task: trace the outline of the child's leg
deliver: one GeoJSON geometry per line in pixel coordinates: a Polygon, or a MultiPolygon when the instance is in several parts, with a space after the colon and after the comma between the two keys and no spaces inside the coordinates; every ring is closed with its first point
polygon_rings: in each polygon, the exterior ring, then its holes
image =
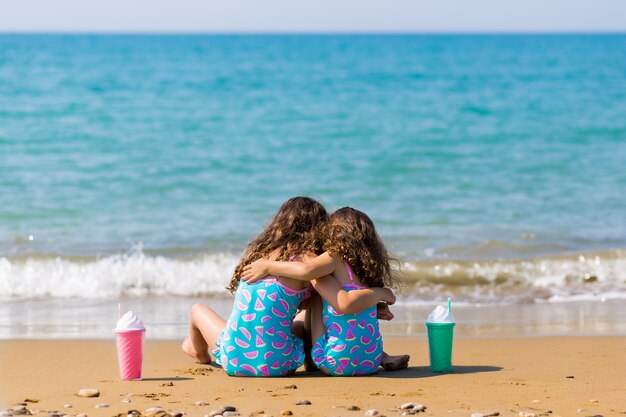
{"type": "MultiPolygon", "coordinates": [[[[311,310],[309,315],[310,319],[310,331],[312,343],[315,343],[319,337],[323,335],[326,331],[324,326],[322,317],[323,309],[322,299],[318,294],[314,294],[311,298],[309,308],[307,311],[311,310]]],[[[325,375],[330,375],[330,372],[326,369],[321,367],[320,369],[325,375]]]]}
{"type": "MultiPolygon", "coordinates": [[[[393,371],[407,368],[410,356],[405,354],[403,355],[396,355],[392,356],[387,354],[388,353],[383,352],[383,356],[381,362],[381,366],[387,371],[393,371]]],[[[394,317],[393,313],[390,310],[388,304],[384,303],[379,303],[377,306],[377,316],[379,320],[392,320],[394,317]]]]}
{"type": "Polygon", "coordinates": [[[216,349],[216,341],[222,331],[226,325],[226,321],[213,310],[209,307],[201,304],[196,304],[191,307],[190,328],[190,336],[183,342],[182,347],[183,351],[196,360],[201,363],[211,363],[211,357],[208,350],[216,349]]]}
{"type": "Polygon", "coordinates": [[[304,344],[305,357],[304,364],[305,371],[313,371],[317,369],[312,360],[311,355],[312,345],[310,327],[310,310],[307,305],[306,309],[300,311],[295,317],[292,326],[292,333],[303,340],[304,344]]]}

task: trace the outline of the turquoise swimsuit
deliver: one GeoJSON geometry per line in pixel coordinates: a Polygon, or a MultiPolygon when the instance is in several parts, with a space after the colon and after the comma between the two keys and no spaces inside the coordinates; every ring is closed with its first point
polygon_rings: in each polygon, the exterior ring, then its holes
{"type": "Polygon", "coordinates": [[[300,290],[294,290],[284,285],[271,276],[251,285],[241,280],[236,292],[233,309],[224,329],[216,342],[217,349],[213,351],[217,363],[221,365],[229,376],[283,376],[301,366],[305,358],[303,341],[291,333],[291,325],[302,301],[310,296],[310,287],[300,290]]]}
{"type": "MultiPolygon", "coordinates": [[[[356,314],[341,314],[336,312],[333,307],[324,300],[322,317],[326,332],[318,338],[313,347],[312,356],[315,364],[330,371],[331,375],[337,376],[367,375],[376,372],[380,365],[383,351],[382,338],[379,329],[376,305],[356,314]]],[[[350,280],[351,284],[343,286],[346,291],[365,288],[354,284],[352,271],[348,263],[344,261],[350,280]]]]}

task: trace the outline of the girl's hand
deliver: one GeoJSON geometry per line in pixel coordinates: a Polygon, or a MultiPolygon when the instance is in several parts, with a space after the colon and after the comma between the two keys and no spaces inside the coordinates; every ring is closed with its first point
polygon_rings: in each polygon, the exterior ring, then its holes
{"type": "Polygon", "coordinates": [[[378,303],[377,306],[377,318],[381,320],[386,320],[388,321],[393,319],[394,317],[393,313],[390,310],[388,304],[384,303],[378,303]]]}
{"type": "Polygon", "coordinates": [[[250,264],[245,266],[242,274],[241,279],[249,284],[251,284],[269,275],[269,272],[267,264],[269,261],[265,259],[259,259],[250,264]]]}
{"type": "Polygon", "coordinates": [[[394,304],[396,302],[396,298],[392,291],[388,288],[376,288],[377,293],[380,297],[380,301],[390,305],[394,304]]]}

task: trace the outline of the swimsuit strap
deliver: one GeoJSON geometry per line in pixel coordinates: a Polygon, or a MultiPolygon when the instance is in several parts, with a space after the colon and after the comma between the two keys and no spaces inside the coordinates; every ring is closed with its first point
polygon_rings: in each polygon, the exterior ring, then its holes
{"type": "Polygon", "coordinates": [[[354,285],[353,274],[351,269],[347,261],[345,260],[344,259],[344,263],[346,267],[347,273],[348,273],[351,285],[354,285]]]}

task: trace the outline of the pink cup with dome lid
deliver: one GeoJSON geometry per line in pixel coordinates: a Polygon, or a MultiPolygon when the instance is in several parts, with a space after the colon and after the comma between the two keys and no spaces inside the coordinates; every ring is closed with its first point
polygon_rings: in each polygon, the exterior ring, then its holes
{"type": "Polygon", "coordinates": [[[134,312],[129,311],[120,317],[115,330],[120,378],[122,380],[141,380],[142,376],[143,346],[144,342],[145,328],[143,323],[134,312]]]}

